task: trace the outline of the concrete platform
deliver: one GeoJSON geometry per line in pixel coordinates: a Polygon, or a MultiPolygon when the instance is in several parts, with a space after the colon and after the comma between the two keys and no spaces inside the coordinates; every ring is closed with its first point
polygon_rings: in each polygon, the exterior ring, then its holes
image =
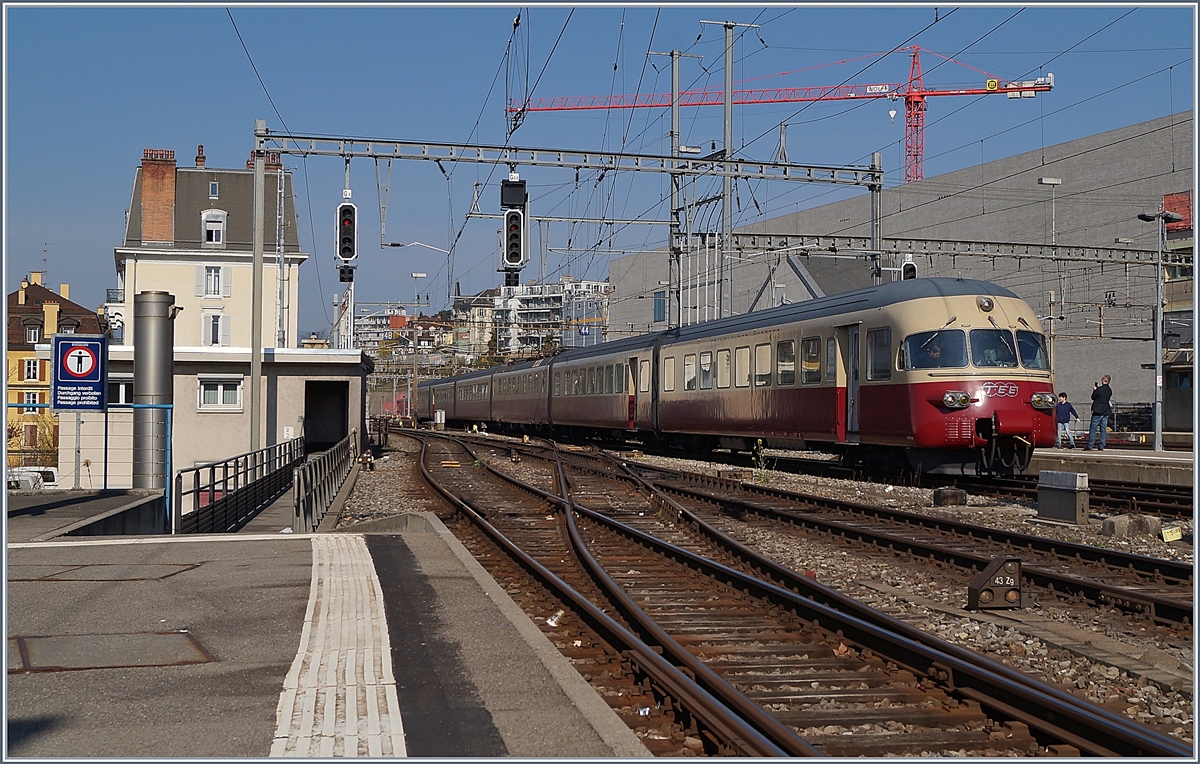
{"type": "Polygon", "coordinates": [[[642,744],[433,515],[394,521],[379,534],[355,533],[129,537],[8,543],[8,757],[260,757],[270,755],[464,757],[468,756],[649,757],[642,744]]]}
{"type": "Polygon", "coordinates": [[[1084,451],[1081,444],[1074,449],[1038,449],[1033,456],[1029,470],[1032,475],[1044,470],[1088,473],[1090,479],[1136,482],[1140,483],[1187,486],[1194,485],[1193,476],[1194,468],[1193,455],[1188,452],[1166,451],[1160,452],[1118,448],[1111,441],[1105,450],[1084,451]]]}

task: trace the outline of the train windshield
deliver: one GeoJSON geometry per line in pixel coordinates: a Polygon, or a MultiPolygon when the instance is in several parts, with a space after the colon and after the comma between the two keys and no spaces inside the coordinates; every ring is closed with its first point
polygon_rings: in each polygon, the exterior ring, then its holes
{"type": "Polygon", "coordinates": [[[970,331],[971,352],[973,363],[976,367],[991,367],[1012,368],[1017,366],[1017,356],[1012,332],[1008,330],[996,329],[975,329],[970,331]]]}
{"type": "Polygon", "coordinates": [[[905,340],[903,348],[904,352],[903,365],[905,369],[958,368],[967,367],[966,337],[962,330],[955,329],[925,332],[909,335],[905,340]]]}
{"type": "Polygon", "coordinates": [[[1018,330],[1016,334],[1017,338],[1017,345],[1021,363],[1026,368],[1036,370],[1047,370],[1049,366],[1045,343],[1045,337],[1040,333],[1029,331],[1018,330]]]}

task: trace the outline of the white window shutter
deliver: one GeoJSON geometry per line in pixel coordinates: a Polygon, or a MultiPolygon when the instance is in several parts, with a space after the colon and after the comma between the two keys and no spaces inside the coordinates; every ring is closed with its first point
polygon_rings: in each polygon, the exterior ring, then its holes
{"type": "Polygon", "coordinates": [[[210,344],[210,332],[209,328],[211,321],[211,319],[208,314],[201,314],[200,319],[200,346],[206,346],[210,344]]]}
{"type": "Polygon", "coordinates": [[[222,296],[226,298],[231,296],[231,266],[223,266],[221,270],[221,282],[222,296]]]}
{"type": "Polygon", "coordinates": [[[202,264],[195,266],[195,297],[203,297],[205,293],[205,268],[202,264]]]}
{"type": "Polygon", "coordinates": [[[229,346],[230,342],[230,316],[220,316],[221,344],[223,346],[229,346]]]}

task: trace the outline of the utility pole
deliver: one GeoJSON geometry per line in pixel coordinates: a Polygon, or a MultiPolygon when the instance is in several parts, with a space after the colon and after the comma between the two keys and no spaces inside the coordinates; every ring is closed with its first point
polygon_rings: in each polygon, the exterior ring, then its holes
{"type": "Polygon", "coordinates": [[[720,24],[725,29],[724,84],[724,100],[723,163],[727,172],[723,176],[723,196],[720,247],[718,253],[718,271],[719,277],[717,301],[717,319],[726,316],[726,305],[728,301],[728,315],[732,315],[732,279],[730,238],[732,233],[732,179],[728,173],[729,164],[733,154],[733,31],[735,27],[756,28],[760,25],[738,23],[730,21],[719,22],[701,20],[700,24],[720,24]]]}
{"type": "MultiPolygon", "coordinates": [[[[670,176],[671,190],[670,204],[671,212],[670,225],[668,291],[668,328],[678,328],[681,324],[681,280],[680,261],[682,250],[680,187],[683,178],[678,174],[673,172],[670,176]]],[[[671,156],[677,159],[680,155],[681,140],[680,129],[680,82],[679,59],[683,57],[702,59],[700,55],[684,54],[674,49],[667,53],[650,51],[649,55],[667,55],[671,57],[672,85],[671,116],[671,156]]]]}
{"type": "Polygon", "coordinates": [[[250,416],[250,451],[257,451],[261,446],[260,418],[261,414],[262,346],[263,251],[265,193],[265,164],[267,128],[265,120],[255,120],[254,178],[254,214],[252,255],[253,259],[252,292],[250,416]]]}

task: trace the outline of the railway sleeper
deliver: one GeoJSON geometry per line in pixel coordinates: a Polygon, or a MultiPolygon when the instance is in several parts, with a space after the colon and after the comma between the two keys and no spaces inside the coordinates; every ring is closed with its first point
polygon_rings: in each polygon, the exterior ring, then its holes
{"type": "Polygon", "coordinates": [[[876,732],[848,729],[836,724],[831,732],[815,729],[802,731],[802,735],[828,756],[880,758],[899,755],[917,756],[961,753],[988,756],[999,756],[1014,750],[1036,751],[1039,747],[1037,741],[1028,734],[1027,728],[1022,732],[1007,730],[959,730],[876,732]]]}
{"type": "Polygon", "coordinates": [[[886,725],[889,721],[912,726],[939,729],[962,727],[983,728],[989,719],[977,708],[973,709],[965,707],[947,708],[941,705],[931,706],[895,706],[882,701],[872,706],[850,707],[835,705],[774,710],[771,714],[784,723],[795,728],[827,727],[833,725],[848,726],[871,725],[886,725]]]}

